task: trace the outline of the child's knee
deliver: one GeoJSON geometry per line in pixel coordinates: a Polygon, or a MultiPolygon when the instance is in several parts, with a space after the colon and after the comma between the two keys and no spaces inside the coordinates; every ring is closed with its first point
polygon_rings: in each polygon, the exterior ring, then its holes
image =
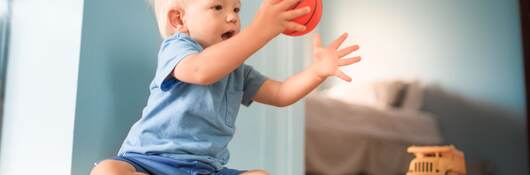
{"type": "Polygon", "coordinates": [[[92,170],[90,174],[91,175],[128,175],[137,174],[134,167],[128,163],[122,161],[114,160],[106,160],[99,162],[92,170]]]}

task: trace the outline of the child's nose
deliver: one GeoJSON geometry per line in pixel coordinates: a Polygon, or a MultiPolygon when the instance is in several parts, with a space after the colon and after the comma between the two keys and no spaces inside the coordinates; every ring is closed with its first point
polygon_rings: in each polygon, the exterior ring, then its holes
{"type": "Polygon", "coordinates": [[[237,14],[228,14],[226,19],[228,23],[229,22],[234,23],[238,21],[238,17],[239,18],[237,14]]]}

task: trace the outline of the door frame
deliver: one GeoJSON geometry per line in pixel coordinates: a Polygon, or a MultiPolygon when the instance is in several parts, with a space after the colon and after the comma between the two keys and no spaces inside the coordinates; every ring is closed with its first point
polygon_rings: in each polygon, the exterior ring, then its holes
{"type": "MultiPolygon", "coordinates": [[[[526,116],[527,126],[526,124],[527,132],[527,142],[530,140],[530,130],[528,126],[530,126],[530,119],[528,109],[530,109],[530,100],[529,96],[530,92],[529,84],[530,80],[530,61],[528,57],[530,56],[530,5],[528,0],[519,0],[520,5],[521,25],[522,39],[523,53],[524,73],[524,77],[526,93],[526,110],[527,108],[526,116]]],[[[528,150],[530,150],[530,145],[527,144],[528,150]]],[[[530,157],[530,151],[528,151],[528,157],[530,157]]],[[[530,166],[530,160],[529,162],[529,168],[530,166]]]]}
{"type": "Polygon", "coordinates": [[[6,72],[8,60],[8,47],[10,30],[11,8],[11,0],[0,0],[0,8],[5,8],[0,10],[0,145],[1,143],[1,139],[2,131],[1,127],[3,124],[4,105],[5,93],[6,72]]]}

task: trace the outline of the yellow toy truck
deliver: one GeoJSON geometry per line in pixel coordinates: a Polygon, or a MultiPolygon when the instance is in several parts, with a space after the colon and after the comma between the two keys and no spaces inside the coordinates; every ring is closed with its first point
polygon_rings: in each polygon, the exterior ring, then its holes
{"type": "Polygon", "coordinates": [[[407,150],[407,152],[414,154],[415,158],[411,162],[408,170],[406,175],[466,175],[466,167],[465,163],[464,154],[452,145],[446,146],[410,146],[407,150]]]}

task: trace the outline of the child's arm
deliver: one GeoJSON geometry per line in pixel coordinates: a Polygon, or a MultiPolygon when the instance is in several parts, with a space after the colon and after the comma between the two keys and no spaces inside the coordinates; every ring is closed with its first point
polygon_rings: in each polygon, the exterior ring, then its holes
{"type": "Polygon", "coordinates": [[[289,21],[309,12],[309,8],[304,8],[292,10],[288,10],[292,5],[301,0],[284,0],[280,2],[276,0],[265,0],[261,6],[255,19],[250,26],[238,34],[227,40],[211,46],[207,48],[198,54],[189,55],[176,66],[173,72],[173,76],[181,81],[196,84],[200,84],[204,85],[216,82],[240,66],[249,57],[273,38],[286,29],[301,31],[305,30],[305,26],[289,21]]]}
{"type": "Polygon", "coordinates": [[[346,81],[351,81],[350,77],[337,68],[341,66],[347,66],[360,61],[360,57],[356,57],[341,59],[345,56],[358,49],[357,45],[350,46],[343,49],[338,49],[347,37],[347,34],[343,34],[326,48],[322,48],[320,36],[316,35],[314,41],[314,52],[313,54],[314,60],[311,66],[302,72],[290,77],[286,81],[282,82],[272,80],[268,80],[263,84],[255,95],[254,100],[263,103],[280,107],[287,106],[294,103],[306,95],[314,89],[328,77],[331,76],[336,76],[346,81]]]}

